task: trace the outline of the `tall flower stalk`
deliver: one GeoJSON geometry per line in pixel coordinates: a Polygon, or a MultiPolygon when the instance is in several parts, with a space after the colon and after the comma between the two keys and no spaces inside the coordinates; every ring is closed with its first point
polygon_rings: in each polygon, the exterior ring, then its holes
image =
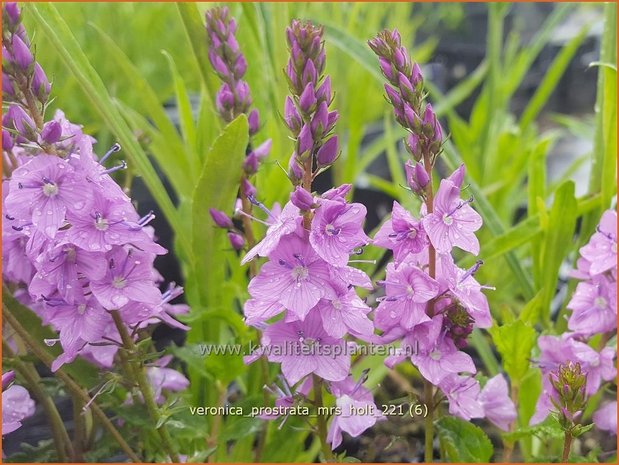
{"type": "Polygon", "coordinates": [[[507,382],[500,375],[488,381],[482,390],[474,375],[477,369],[470,356],[461,350],[474,327],[488,328],[492,323],[487,300],[481,290],[488,288],[476,282],[474,275],[483,262],[479,261],[466,271],[456,266],[451,254],[454,246],[475,255],[479,254],[479,243],[474,233],[482,226],[482,219],[470,205],[474,198],[461,199],[461,193],[464,175],[464,165],[440,182],[438,190],[434,191],[433,173],[436,161],[442,150],[442,129],[430,104],[426,103],[421,68],[412,61],[397,30],[385,30],[367,43],[378,57],[381,70],[387,81],[385,88],[387,99],[393,107],[396,120],[408,133],[404,144],[412,158],[405,166],[409,190],[423,201],[419,220],[394,201],[392,217],[379,229],[373,244],[393,251],[394,262],[387,265],[386,278],[382,283],[386,296],[380,297],[374,320],[376,327],[383,331],[383,340],[389,342],[401,339],[400,354],[388,358],[385,363],[390,367],[404,360],[412,350],[410,358],[424,379],[423,401],[428,409],[425,419],[425,462],[433,462],[433,422],[442,397],[448,400],[450,413],[465,419],[486,417],[503,429],[516,417],[515,407],[508,396],[507,382]]]}
{"type": "MultiPolygon", "coordinates": [[[[142,400],[161,439],[162,449],[168,458],[177,461],[178,455],[165,426],[161,424],[159,410],[153,389],[182,390],[189,383],[179,372],[176,384],[156,385],[150,375],[160,368],[143,362],[146,354],[136,346],[139,331],[160,322],[186,329],[171,316],[186,309],[168,303],[183,292],[172,283],[163,293],[159,288],[162,278],[153,265],[156,256],[167,252],[154,241],[154,231],[148,224],[155,217],[152,211],[140,217],[129,197],[110,175],[126,167],[125,161],[109,168],[104,165],[121,147],[115,144],[103,157],[97,157],[93,149],[94,139],[84,133],[79,125],[71,124],[59,110],[52,119],[46,120],[45,112],[51,86],[34,57],[16,4],[4,4],[3,9],[3,93],[9,106],[3,114],[3,263],[3,279],[16,299],[33,310],[44,323],[56,331],[57,337],[44,341],[49,345],[60,344],[63,353],[50,364],[53,372],[80,356],[105,370],[112,370],[116,356],[124,361],[125,374],[130,383],[129,398],[142,400]]],[[[16,332],[15,322],[6,308],[7,320],[16,332]]],[[[19,338],[31,338],[28,334],[21,332],[19,338]]],[[[28,341],[30,347],[36,347],[36,341],[28,341]]]]}
{"type": "Polygon", "coordinates": [[[316,411],[314,430],[320,441],[324,459],[333,460],[333,450],[342,443],[342,431],[357,436],[383,417],[375,407],[370,391],[363,386],[365,375],[356,382],[350,374],[352,338],[370,339],[375,329],[367,315],[371,310],[356,294],[355,287],[372,288],[371,283],[366,274],[352,267],[350,257],[370,241],[361,228],[367,211],[362,204],[348,202],[345,198],[351,186],[343,185],[319,195],[313,192],[313,182],[318,174],[329,168],[338,156],[338,139],[332,134],[338,112],[329,110],[332,99],[330,78],[324,74],[326,58],[321,28],[310,23],[294,20],[286,31],[290,57],[285,71],[290,91],[285,103],[284,119],[294,138],[294,148],[289,164],[289,177],[295,187],[289,201],[278,214],[269,210],[255,198],[254,203],[267,214],[269,226],[265,238],[246,254],[241,263],[246,263],[260,256],[269,258],[249,284],[250,299],[244,305],[245,321],[263,331],[261,348],[245,360],[250,363],[265,354],[270,362],[280,363],[283,375],[280,385],[269,386],[268,390],[277,396],[276,405],[289,406],[309,403],[316,411]],[[322,410],[325,389],[335,396],[340,412],[331,417],[322,410]],[[350,406],[367,409],[365,415],[350,414],[350,406]]]}

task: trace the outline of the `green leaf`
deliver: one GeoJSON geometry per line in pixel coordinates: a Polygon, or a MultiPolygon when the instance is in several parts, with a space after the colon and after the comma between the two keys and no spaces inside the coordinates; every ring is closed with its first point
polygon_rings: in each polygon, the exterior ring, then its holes
{"type": "Polygon", "coordinates": [[[488,330],[492,337],[494,343],[503,360],[503,368],[510,377],[513,384],[519,385],[522,379],[527,372],[529,367],[529,360],[531,351],[536,342],[537,335],[535,331],[532,327],[520,320],[517,320],[501,326],[494,326],[488,330]]]}
{"type": "Polygon", "coordinates": [[[567,181],[560,186],[556,192],[554,201],[549,216],[549,226],[544,238],[539,262],[543,268],[542,281],[542,300],[541,304],[543,321],[549,325],[550,319],[550,305],[556,290],[560,265],[562,263],[572,241],[576,224],[577,212],[577,202],[574,196],[575,187],[573,181],[567,181]]]}
{"type": "Polygon", "coordinates": [[[586,37],[591,25],[586,25],[564,46],[555,58],[546,72],[542,80],[539,84],[533,96],[529,101],[520,119],[520,129],[524,133],[528,127],[536,118],[552,94],[568,66],[586,37]]]}
{"type": "Polygon", "coordinates": [[[503,438],[508,441],[516,441],[524,438],[537,437],[544,439],[558,439],[563,437],[564,433],[557,421],[551,419],[543,423],[533,426],[521,427],[512,432],[505,433],[501,434],[503,438]]]}
{"type": "Polygon", "coordinates": [[[439,419],[436,423],[436,427],[439,439],[440,447],[443,454],[443,459],[452,462],[479,463],[489,462],[493,454],[493,447],[488,437],[483,430],[471,423],[455,417],[448,417],[446,416],[439,419]]]}

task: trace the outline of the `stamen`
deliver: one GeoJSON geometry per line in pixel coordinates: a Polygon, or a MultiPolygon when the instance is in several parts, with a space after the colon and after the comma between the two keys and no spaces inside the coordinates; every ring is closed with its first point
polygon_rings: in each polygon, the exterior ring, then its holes
{"type": "Polygon", "coordinates": [[[100,161],[99,159],[99,164],[103,165],[104,162],[114,153],[118,152],[122,149],[121,148],[120,144],[116,143],[101,157],[100,161]]]}
{"type": "Polygon", "coordinates": [[[109,174],[108,175],[117,171],[126,169],[127,167],[127,163],[123,160],[120,165],[115,166],[106,170],[102,171],[101,175],[107,174],[109,174]]]}
{"type": "Polygon", "coordinates": [[[275,216],[274,216],[268,208],[262,203],[256,199],[253,195],[250,195],[247,197],[250,202],[251,203],[259,208],[263,211],[271,218],[274,220],[276,220],[275,216]]]}
{"type": "Polygon", "coordinates": [[[143,227],[143,226],[147,225],[150,221],[154,220],[156,217],[153,211],[152,210],[144,216],[138,220],[138,224],[143,227]]]}
{"type": "Polygon", "coordinates": [[[602,231],[599,225],[596,227],[596,231],[608,239],[612,242],[617,242],[616,239],[612,234],[602,231]]]}
{"type": "Polygon", "coordinates": [[[306,266],[304,262],[303,258],[301,254],[293,254],[294,258],[297,259],[297,260],[301,266],[305,267],[306,266]]]}
{"type": "Polygon", "coordinates": [[[477,260],[475,264],[467,270],[464,274],[460,279],[458,283],[459,284],[461,283],[469,277],[475,274],[484,262],[481,260],[477,260]]]}
{"type": "Polygon", "coordinates": [[[240,209],[237,209],[236,212],[237,213],[241,215],[249,218],[254,221],[256,221],[268,227],[272,225],[268,223],[249,214],[240,209]]]}
{"type": "Polygon", "coordinates": [[[469,198],[459,203],[451,212],[444,216],[451,217],[456,211],[460,209],[464,206],[473,202],[475,197],[471,196],[469,198]]]}
{"type": "Polygon", "coordinates": [[[349,263],[362,263],[375,264],[378,262],[375,260],[349,260],[349,263]]]}

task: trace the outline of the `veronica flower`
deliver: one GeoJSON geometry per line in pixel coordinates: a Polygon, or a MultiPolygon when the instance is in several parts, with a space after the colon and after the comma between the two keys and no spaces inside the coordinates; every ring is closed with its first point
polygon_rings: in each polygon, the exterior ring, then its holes
{"type": "Polygon", "coordinates": [[[451,374],[444,377],[438,385],[446,397],[449,403],[449,413],[466,420],[474,418],[482,418],[484,415],[484,408],[478,399],[480,392],[480,387],[478,382],[472,376],[462,376],[455,374],[451,374]]]}
{"type": "Polygon", "coordinates": [[[161,294],[158,288],[154,285],[152,267],[152,256],[131,248],[127,250],[121,247],[117,247],[107,254],[107,272],[102,279],[91,282],[90,286],[93,293],[106,309],[117,309],[132,301],[157,305],[161,300],[161,294]]]}
{"type": "Polygon", "coordinates": [[[443,320],[439,314],[430,321],[419,325],[413,330],[409,340],[414,342],[416,349],[411,356],[411,361],[419,370],[423,377],[435,385],[439,385],[446,376],[463,372],[476,373],[476,368],[472,359],[467,353],[458,350],[452,341],[442,332],[443,320]]]}
{"type": "Polygon", "coordinates": [[[320,311],[325,331],[331,336],[335,338],[342,338],[348,333],[363,336],[368,336],[374,334],[374,325],[367,315],[372,310],[361,299],[357,294],[354,289],[350,289],[335,297],[329,300],[325,299],[321,299],[316,308],[320,311]]]}
{"type": "Polygon", "coordinates": [[[291,322],[279,321],[265,329],[262,339],[262,345],[269,361],[281,363],[282,372],[286,379],[292,386],[309,374],[314,373],[324,379],[331,381],[341,381],[348,376],[350,368],[350,357],[345,354],[345,341],[331,337],[324,330],[321,317],[316,310],[308,314],[304,320],[291,322]]]}
{"type": "Polygon", "coordinates": [[[318,255],[326,261],[336,266],[346,265],[353,250],[368,243],[369,239],[364,232],[362,227],[367,211],[363,205],[358,203],[349,204],[337,201],[322,199],[319,204],[313,220],[309,239],[312,246],[318,255]]]}
{"type": "Polygon", "coordinates": [[[373,244],[393,251],[395,264],[399,264],[411,253],[419,253],[427,247],[428,243],[427,237],[421,221],[417,220],[396,201],[394,201],[391,219],[385,222],[376,234],[374,238],[373,244]]]}
{"type": "Polygon", "coordinates": [[[602,430],[606,431],[615,435],[617,434],[617,401],[607,402],[594,413],[592,418],[594,423],[596,427],[602,430]]]}
{"type": "Polygon", "coordinates": [[[589,336],[595,334],[609,332],[616,328],[617,313],[616,300],[617,302],[616,287],[616,281],[612,283],[609,278],[600,275],[595,277],[591,280],[582,282],[577,285],[576,290],[567,306],[572,312],[568,321],[568,326],[570,330],[589,336]]]}
{"type": "Polygon", "coordinates": [[[276,248],[281,238],[296,231],[301,221],[300,212],[298,208],[289,201],[284,207],[279,215],[275,216],[269,211],[271,223],[265,235],[264,239],[248,252],[242,260],[241,265],[245,264],[257,256],[261,256],[266,257],[276,248]]]}
{"type": "Polygon", "coordinates": [[[617,264],[617,215],[615,210],[607,210],[602,216],[596,232],[592,236],[588,244],[580,249],[581,255],[591,264],[589,271],[591,275],[596,275],[612,269],[616,270],[617,264]]]}
{"type": "Polygon", "coordinates": [[[59,228],[65,223],[65,214],[68,208],[75,210],[80,210],[85,208],[89,200],[87,188],[77,182],[73,174],[73,170],[69,164],[55,156],[43,154],[33,158],[27,163],[16,169],[12,174],[10,184],[10,192],[6,199],[6,206],[12,216],[25,220],[30,218],[35,227],[51,238],[55,237],[59,228]]]}
{"type": "Polygon", "coordinates": [[[35,405],[28,392],[24,387],[14,384],[10,385],[14,377],[13,371],[2,374],[2,434],[3,436],[13,432],[22,426],[22,420],[33,415],[35,411],[35,405]]]}
{"type": "Polygon", "coordinates": [[[515,406],[509,395],[507,382],[503,376],[499,374],[489,379],[486,383],[478,396],[478,400],[481,404],[483,408],[485,417],[491,422],[504,431],[508,431],[510,424],[516,420],[517,414],[515,406]]]}
{"type": "Polygon", "coordinates": [[[337,448],[342,443],[342,432],[346,432],[353,437],[358,437],[366,430],[371,427],[378,421],[386,419],[375,404],[372,393],[366,388],[362,384],[367,377],[363,375],[358,382],[355,382],[351,375],[342,381],[330,383],[329,387],[332,393],[336,398],[336,405],[341,410],[341,414],[334,415],[329,428],[327,438],[333,449],[337,448]]]}
{"type": "Polygon", "coordinates": [[[434,211],[423,218],[423,225],[433,246],[436,248],[437,252],[445,254],[450,252],[452,248],[456,246],[475,255],[479,254],[479,243],[474,233],[482,226],[482,220],[478,213],[473,210],[469,204],[472,199],[466,200],[460,199],[460,190],[454,183],[447,179],[443,179],[434,199],[434,211]]]}
{"type": "Polygon", "coordinates": [[[380,329],[387,330],[398,324],[409,330],[419,324],[431,320],[425,312],[425,304],[430,300],[438,295],[439,286],[437,282],[415,266],[405,263],[397,267],[391,263],[386,268],[386,280],[382,283],[385,287],[385,295],[376,309],[375,318],[376,326],[380,329]]]}
{"type": "Polygon", "coordinates": [[[159,404],[163,404],[165,400],[163,393],[164,390],[171,391],[184,391],[189,385],[189,381],[182,373],[170,368],[166,368],[172,359],[172,356],[164,356],[155,362],[152,366],[147,366],[146,371],[147,377],[154,391],[154,395],[155,401],[159,404]]]}
{"type": "Polygon", "coordinates": [[[307,233],[300,232],[301,236],[295,233],[283,237],[279,242],[277,248],[269,254],[269,261],[263,265],[258,275],[252,279],[249,285],[249,292],[252,297],[262,302],[278,302],[293,313],[300,319],[304,319],[310,309],[316,305],[321,298],[334,295],[334,291],[330,283],[330,276],[329,265],[321,259],[308,242],[307,233]]]}

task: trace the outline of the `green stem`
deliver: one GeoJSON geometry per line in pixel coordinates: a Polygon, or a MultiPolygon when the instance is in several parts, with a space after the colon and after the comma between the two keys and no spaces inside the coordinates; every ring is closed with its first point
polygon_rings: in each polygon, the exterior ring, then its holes
{"type": "MultiPolygon", "coordinates": [[[[74,395],[82,399],[85,404],[89,404],[92,411],[130,459],[133,463],[141,463],[142,461],[133,451],[100,407],[93,401],[85,390],[81,387],[61,368],[53,374],[63,382],[68,390],[74,395]]],[[[22,325],[7,306],[3,303],[3,320],[12,328],[28,347],[33,354],[50,369],[54,360],[52,355],[47,352],[30,334],[22,325]]]]}
{"type": "Polygon", "coordinates": [[[67,432],[62,419],[52,399],[43,389],[41,383],[41,379],[33,365],[20,360],[4,340],[2,340],[2,347],[4,355],[12,359],[12,365],[25,381],[29,390],[43,408],[47,417],[52,433],[53,439],[57,453],[59,462],[68,462],[70,456],[73,460],[75,456],[68,433],[67,432]]]}
{"type": "MultiPolygon", "coordinates": [[[[145,370],[143,366],[128,359],[128,364],[133,366],[133,373],[137,384],[142,394],[143,400],[150,417],[154,424],[157,425],[160,419],[159,413],[159,409],[155,401],[151,386],[147,378],[145,370]]],[[[121,338],[124,348],[131,354],[137,354],[137,349],[118,311],[114,310],[110,312],[121,338]]],[[[163,448],[173,462],[178,463],[179,458],[172,444],[171,438],[165,426],[161,425],[156,429],[161,439],[163,448]]]]}
{"type": "Polygon", "coordinates": [[[323,407],[322,388],[322,380],[318,375],[314,374],[313,375],[314,403],[317,410],[317,426],[318,434],[321,444],[322,451],[327,461],[333,461],[333,454],[330,446],[327,441],[327,421],[320,408],[323,407]]]}

